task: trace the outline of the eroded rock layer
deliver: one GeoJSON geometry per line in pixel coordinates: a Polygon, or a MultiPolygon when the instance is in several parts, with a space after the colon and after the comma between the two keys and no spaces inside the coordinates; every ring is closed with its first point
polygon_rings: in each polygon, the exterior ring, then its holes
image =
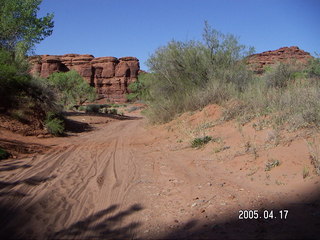
{"type": "Polygon", "coordinates": [[[255,54],[252,55],[247,58],[247,62],[252,69],[257,73],[259,74],[264,72],[264,70],[265,66],[269,66],[278,62],[285,62],[296,61],[303,64],[306,64],[312,57],[309,53],[304,51],[300,49],[296,46],[291,46],[293,47],[283,47],[279,49],[272,51],[266,51],[261,53],[255,54]]]}
{"type": "Polygon", "coordinates": [[[136,81],[140,68],[138,59],[134,57],[123,57],[118,59],[114,57],[101,57],[95,58],[91,55],[69,54],[63,55],[40,55],[31,57],[30,60],[32,66],[31,73],[35,75],[37,74],[42,77],[47,78],[51,74],[55,72],[66,72],[72,70],[76,70],[90,85],[95,87],[100,98],[105,98],[112,102],[125,102],[128,91],[127,86],[132,82],[136,81]]]}

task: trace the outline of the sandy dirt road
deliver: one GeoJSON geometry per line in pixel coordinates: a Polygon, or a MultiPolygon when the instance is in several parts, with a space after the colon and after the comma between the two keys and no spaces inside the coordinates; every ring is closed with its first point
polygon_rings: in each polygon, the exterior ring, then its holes
{"type": "MultiPolygon", "coordinates": [[[[312,237],[319,233],[319,195],[313,190],[302,192],[297,190],[277,191],[250,185],[238,175],[229,176],[230,169],[223,167],[223,163],[210,161],[207,152],[193,149],[178,142],[174,135],[160,129],[148,127],[142,117],[129,120],[119,120],[100,125],[91,131],[60,139],[44,154],[15,159],[0,161],[0,185],[1,239],[17,238],[28,239],[132,239],[217,238],[241,239],[248,238],[266,238],[281,239],[289,236],[302,237],[312,237]],[[265,209],[277,211],[289,208],[289,220],[239,220],[239,209],[265,209]],[[304,197],[298,198],[298,191],[304,197]],[[306,224],[310,230],[305,231],[306,224]]],[[[318,183],[311,182],[308,187],[318,183]]]]}

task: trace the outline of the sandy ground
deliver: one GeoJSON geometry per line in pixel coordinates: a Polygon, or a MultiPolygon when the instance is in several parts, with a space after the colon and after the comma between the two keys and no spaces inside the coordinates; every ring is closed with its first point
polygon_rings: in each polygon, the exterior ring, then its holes
{"type": "Polygon", "coordinates": [[[169,124],[158,126],[149,126],[139,113],[133,113],[128,117],[118,119],[99,116],[76,115],[69,118],[78,123],[90,123],[92,127],[69,133],[68,137],[54,138],[24,137],[1,130],[0,141],[21,146],[28,150],[25,154],[0,162],[0,212],[1,239],[19,238],[24,239],[320,239],[320,177],[316,175],[310,161],[310,149],[307,142],[311,141],[309,132],[287,134],[283,136],[268,129],[255,130],[250,123],[242,127],[233,122],[214,125],[220,114],[218,106],[210,106],[202,111],[183,115],[169,124]],[[200,149],[191,149],[189,140],[200,134],[212,136],[216,139],[200,149]],[[239,210],[258,210],[258,219],[239,219],[239,210]],[[275,159],[279,160],[281,164],[265,172],[266,162],[275,159]],[[303,169],[309,173],[303,179],[303,169]],[[269,216],[264,220],[264,213],[269,216]]]}

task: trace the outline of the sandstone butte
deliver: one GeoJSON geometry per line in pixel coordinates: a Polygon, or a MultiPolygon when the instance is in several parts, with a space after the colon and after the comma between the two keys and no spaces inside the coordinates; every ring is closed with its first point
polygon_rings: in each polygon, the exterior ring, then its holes
{"type": "Polygon", "coordinates": [[[247,63],[250,67],[255,73],[259,74],[263,73],[266,66],[270,66],[278,62],[286,62],[295,61],[302,64],[307,64],[309,60],[313,58],[310,54],[310,53],[304,51],[300,49],[296,46],[293,46],[289,47],[283,47],[276,50],[270,51],[266,51],[261,53],[250,55],[252,56],[247,57],[247,63]]]}
{"type": "Polygon", "coordinates": [[[132,82],[136,81],[140,68],[138,59],[134,57],[123,57],[118,59],[114,57],[95,57],[91,55],[69,54],[63,55],[43,55],[33,56],[29,58],[32,67],[30,71],[33,75],[37,75],[46,78],[51,74],[55,72],[66,72],[72,70],[76,70],[91,86],[95,87],[100,98],[104,98],[111,102],[117,102],[121,103],[126,101],[126,95],[129,91],[127,86],[132,82]]]}

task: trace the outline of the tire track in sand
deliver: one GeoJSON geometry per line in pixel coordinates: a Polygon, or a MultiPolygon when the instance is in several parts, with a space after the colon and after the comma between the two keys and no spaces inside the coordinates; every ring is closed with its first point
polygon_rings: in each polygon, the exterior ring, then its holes
{"type": "Polygon", "coordinates": [[[17,229],[16,234],[23,238],[47,239],[64,229],[68,229],[76,223],[105,210],[113,206],[117,206],[116,210],[106,212],[105,216],[99,218],[90,225],[90,230],[84,226],[75,238],[87,238],[93,232],[100,231],[101,226],[107,222],[112,222],[112,229],[123,229],[131,236],[135,236],[136,223],[141,221],[139,214],[130,214],[140,209],[139,205],[144,193],[139,193],[139,184],[140,170],[137,164],[141,159],[135,156],[137,150],[131,145],[135,140],[137,128],[139,121],[117,121],[100,129],[94,134],[90,133],[74,140],[74,144],[66,144],[55,147],[45,154],[37,156],[33,159],[21,159],[27,164],[31,164],[30,168],[22,169],[3,179],[8,182],[21,182],[9,190],[22,192],[25,196],[20,198],[12,197],[0,198],[1,203],[9,202],[12,210],[16,209],[23,213],[17,219],[10,221],[10,216],[1,216],[4,220],[9,219],[6,229],[17,229]],[[25,180],[33,177],[34,184],[25,182],[25,180]]]}

